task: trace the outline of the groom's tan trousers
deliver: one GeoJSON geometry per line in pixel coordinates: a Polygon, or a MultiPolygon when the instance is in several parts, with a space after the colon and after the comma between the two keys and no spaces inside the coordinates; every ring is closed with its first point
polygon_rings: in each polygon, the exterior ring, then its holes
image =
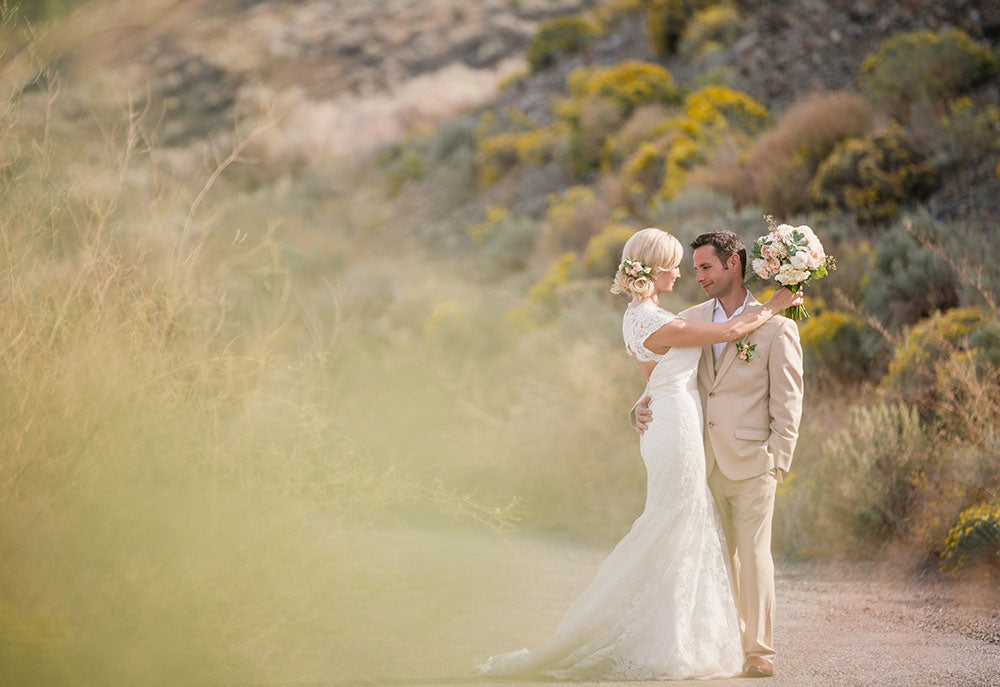
{"type": "Polygon", "coordinates": [[[745,625],[743,629],[743,647],[746,657],[757,656],[773,661],[775,655],[773,640],[775,593],[771,547],[771,536],[774,500],[777,480],[773,472],[741,480],[730,480],[714,464],[708,482],[721,517],[732,563],[736,602],[745,625]]]}

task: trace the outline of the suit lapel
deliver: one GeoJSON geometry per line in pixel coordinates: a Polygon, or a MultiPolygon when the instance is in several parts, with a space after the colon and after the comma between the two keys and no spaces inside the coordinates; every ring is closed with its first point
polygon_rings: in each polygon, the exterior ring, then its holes
{"type": "MultiPolygon", "coordinates": [[[[736,342],[730,341],[726,345],[717,362],[714,376],[711,380],[713,389],[719,382],[732,365],[734,361],[737,357],[736,342]]],[[[751,293],[746,303],[746,307],[750,307],[759,306],[760,304],[751,293]]]]}

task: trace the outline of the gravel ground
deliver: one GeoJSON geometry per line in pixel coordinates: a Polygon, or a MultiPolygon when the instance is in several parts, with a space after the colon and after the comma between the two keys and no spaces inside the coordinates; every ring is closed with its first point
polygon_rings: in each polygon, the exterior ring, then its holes
{"type": "MultiPolygon", "coordinates": [[[[377,601],[388,615],[383,623],[368,621],[372,663],[360,673],[364,678],[334,680],[330,685],[532,685],[530,681],[486,681],[472,677],[475,665],[490,654],[538,644],[551,632],[571,602],[588,583],[610,548],[572,542],[560,538],[519,535],[507,544],[490,536],[436,532],[385,532],[374,542],[383,563],[396,569],[397,589],[382,590],[377,601]],[[413,618],[431,619],[420,629],[413,618]]],[[[955,584],[946,579],[920,580],[890,574],[885,568],[869,564],[824,565],[789,561],[777,561],[776,677],[767,682],[745,679],[677,684],[773,685],[958,686],[1000,685],[1000,607],[996,588],[955,584]]],[[[653,682],[603,683],[636,686],[653,682]]]]}

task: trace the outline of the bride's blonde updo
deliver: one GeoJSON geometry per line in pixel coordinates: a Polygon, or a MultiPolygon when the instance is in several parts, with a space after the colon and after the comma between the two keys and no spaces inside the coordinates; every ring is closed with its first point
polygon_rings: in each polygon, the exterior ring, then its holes
{"type": "Polygon", "coordinates": [[[657,228],[647,228],[634,233],[625,244],[622,255],[622,263],[627,259],[641,263],[645,267],[650,268],[651,277],[640,274],[636,276],[623,272],[620,265],[610,292],[644,299],[652,296],[654,292],[653,282],[660,273],[678,266],[683,256],[683,247],[672,235],[657,228]]]}

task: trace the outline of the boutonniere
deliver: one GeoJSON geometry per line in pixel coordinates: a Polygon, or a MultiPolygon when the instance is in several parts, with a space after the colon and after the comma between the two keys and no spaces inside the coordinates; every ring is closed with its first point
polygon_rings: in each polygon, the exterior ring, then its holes
{"type": "Polygon", "coordinates": [[[753,344],[746,341],[740,341],[736,343],[737,357],[742,361],[749,364],[754,359],[758,357],[756,350],[756,344],[753,344]]]}

